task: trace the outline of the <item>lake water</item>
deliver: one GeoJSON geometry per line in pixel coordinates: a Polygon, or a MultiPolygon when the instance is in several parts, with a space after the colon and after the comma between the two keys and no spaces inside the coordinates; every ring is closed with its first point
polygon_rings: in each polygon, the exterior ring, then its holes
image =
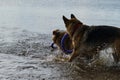
{"type": "Polygon", "coordinates": [[[76,15],[76,17],[84,23],[90,25],[111,25],[119,27],[120,25],[120,0],[82,0],[0,0],[0,27],[14,28],[15,27],[27,30],[34,32],[44,33],[48,33],[48,34],[52,32],[52,30],[57,29],[65,29],[62,17],[64,15],[69,18],[70,18],[70,14],[72,13],[76,15]]]}

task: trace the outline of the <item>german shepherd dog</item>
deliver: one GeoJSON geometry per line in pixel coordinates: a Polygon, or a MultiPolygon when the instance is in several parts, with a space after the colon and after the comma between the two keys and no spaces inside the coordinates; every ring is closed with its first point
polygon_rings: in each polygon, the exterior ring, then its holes
{"type": "MultiPolygon", "coordinates": [[[[63,37],[67,32],[63,30],[55,29],[57,30],[53,30],[53,38],[52,36],[53,43],[55,43],[60,50],[62,50],[61,41],[61,40],[63,37]]],[[[64,48],[68,50],[72,50],[73,48],[72,43],[72,39],[71,41],[70,36],[67,36],[64,41],[63,44],[64,42],[64,48]]],[[[69,54],[67,52],[63,51],[65,54],[69,54]]]]}
{"type": "Polygon", "coordinates": [[[90,58],[88,57],[92,58],[95,55],[101,53],[102,50],[106,50],[106,52],[108,48],[111,49],[111,53],[113,54],[113,57],[116,63],[119,61],[120,57],[120,28],[119,28],[112,26],[101,25],[97,26],[89,26],[84,24],[80,21],[72,14],[71,15],[71,19],[67,19],[64,15],[63,18],[63,20],[65,24],[66,30],[67,28],[67,33],[68,33],[72,40],[73,48],[74,49],[72,53],[72,55],[69,61],[71,62],[71,61],[79,55],[80,56],[84,56],[90,58]]]}

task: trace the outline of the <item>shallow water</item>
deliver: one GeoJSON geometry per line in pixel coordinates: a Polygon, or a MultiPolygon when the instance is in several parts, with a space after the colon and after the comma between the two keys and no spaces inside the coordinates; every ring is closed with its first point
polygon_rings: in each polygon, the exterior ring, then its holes
{"type": "Polygon", "coordinates": [[[51,35],[47,34],[41,34],[34,32],[34,33],[29,31],[16,28],[5,28],[9,34],[9,35],[4,34],[4,28],[0,28],[1,32],[0,33],[1,34],[0,41],[0,79],[3,80],[81,80],[104,80],[108,79],[115,80],[119,80],[120,76],[119,77],[120,68],[118,67],[110,67],[98,65],[89,66],[84,64],[80,62],[79,63],[73,62],[72,63],[60,61],[55,61],[56,56],[61,53],[56,52],[58,51],[57,50],[53,51],[52,52],[50,47],[51,41],[51,35]]]}

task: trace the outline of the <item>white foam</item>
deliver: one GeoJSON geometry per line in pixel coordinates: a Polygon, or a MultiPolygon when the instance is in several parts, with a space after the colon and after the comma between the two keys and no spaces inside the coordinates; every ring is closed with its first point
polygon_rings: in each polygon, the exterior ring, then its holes
{"type": "Polygon", "coordinates": [[[114,63],[114,59],[112,53],[113,55],[114,51],[113,48],[109,47],[103,50],[101,50],[99,54],[101,55],[99,56],[100,60],[103,60],[103,64],[107,65],[108,66],[112,66],[114,63]]]}

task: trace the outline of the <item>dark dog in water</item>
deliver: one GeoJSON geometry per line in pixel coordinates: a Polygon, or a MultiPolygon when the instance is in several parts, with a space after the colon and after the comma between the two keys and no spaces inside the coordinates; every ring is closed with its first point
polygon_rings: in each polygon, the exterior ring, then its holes
{"type": "Polygon", "coordinates": [[[64,52],[66,54],[71,54],[72,52],[73,46],[72,45],[72,41],[66,31],[57,29],[53,31],[53,35],[52,39],[54,44],[56,44],[58,48],[64,52]]]}
{"type": "Polygon", "coordinates": [[[80,21],[72,14],[71,15],[71,19],[67,19],[64,15],[63,18],[63,20],[65,24],[65,26],[67,30],[67,32],[71,38],[72,39],[73,47],[74,51],[73,49],[72,55],[69,61],[71,61],[79,55],[80,56],[92,57],[97,54],[101,53],[102,50],[109,51],[106,49],[111,49],[111,54],[112,52],[115,61],[118,62],[120,58],[120,28],[119,28],[112,26],[107,26],[103,25],[97,26],[89,26],[84,24],[80,21]]]}

